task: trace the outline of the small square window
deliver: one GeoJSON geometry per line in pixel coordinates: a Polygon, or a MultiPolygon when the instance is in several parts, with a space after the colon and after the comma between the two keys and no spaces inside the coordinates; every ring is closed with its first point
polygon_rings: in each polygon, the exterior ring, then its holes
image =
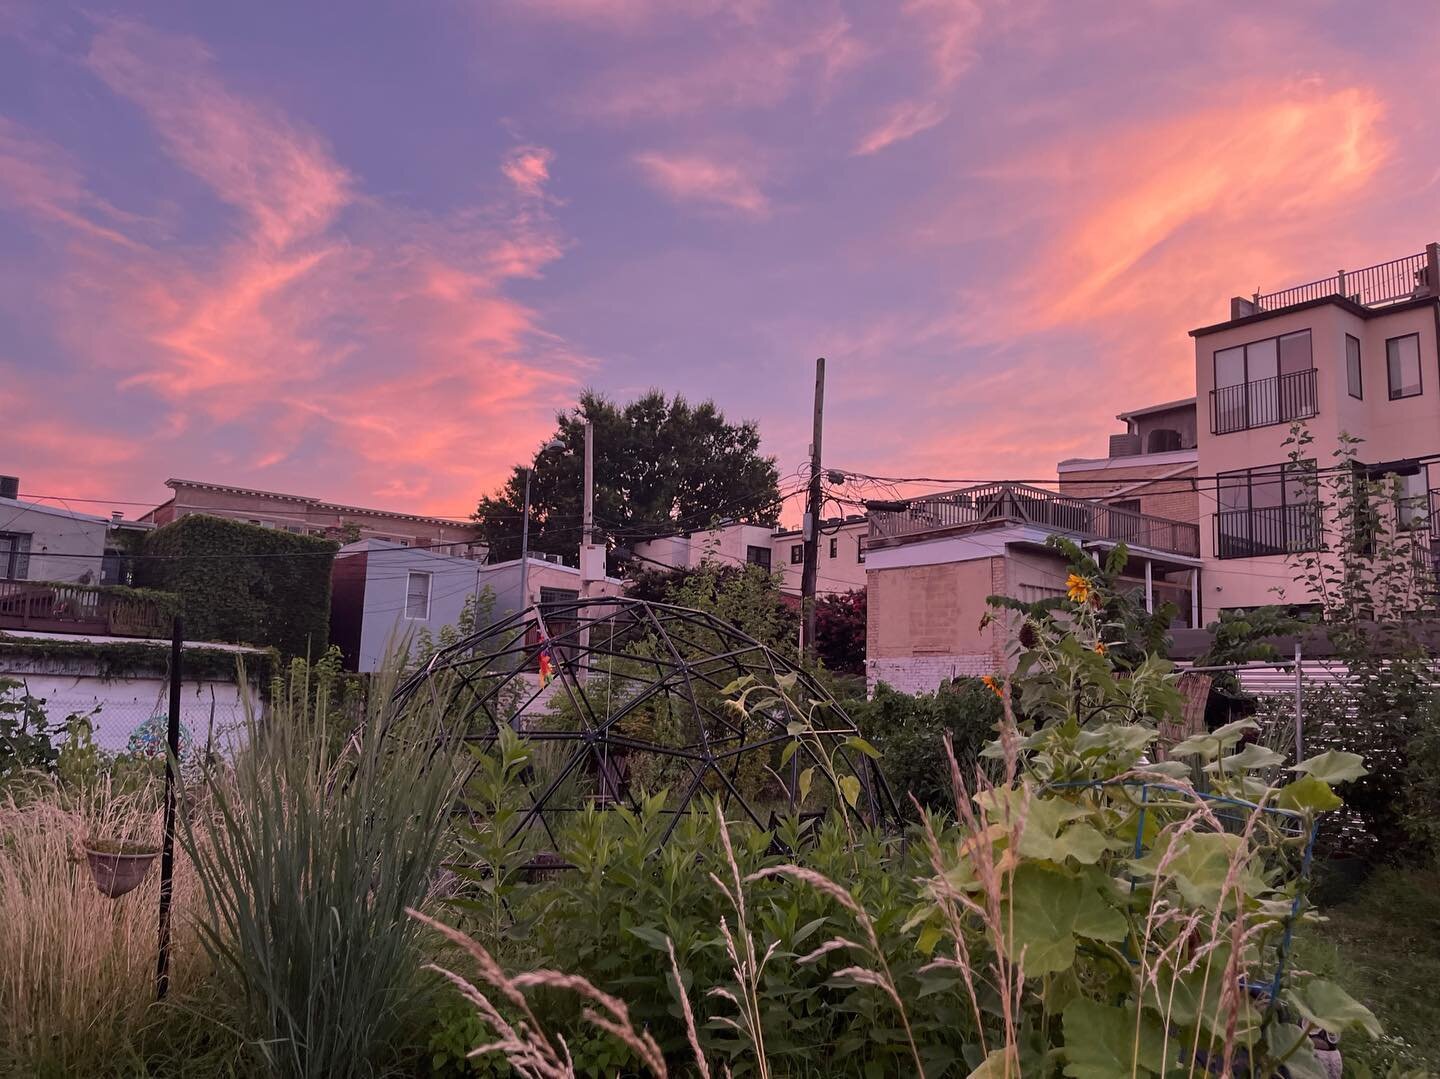
{"type": "Polygon", "coordinates": [[[803,564],[804,558],[804,553],[803,544],[793,544],[790,548],[790,563],[793,565],[803,564]]]}
{"type": "Polygon", "coordinates": [[[771,551],[768,547],[764,547],[751,545],[746,548],[746,562],[759,566],[768,571],[771,567],[771,551]]]}

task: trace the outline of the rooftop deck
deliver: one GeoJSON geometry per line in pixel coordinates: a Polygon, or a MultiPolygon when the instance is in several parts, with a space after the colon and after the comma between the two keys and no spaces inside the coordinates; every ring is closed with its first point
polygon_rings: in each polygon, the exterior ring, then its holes
{"type": "Polygon", "coordinates": [[[99,634],[124,637],[164,637],[169,633],[175,597],[125,588],[111,588],[42,581],[0,581],[0,628],[62,633],[99,634]]]}
{"type": "Polygon", "coordinates": [[[1063,496],[1044,489],[1017,483],[997,483],[911,499],[904,510],[871,510],[869,544],[876,545],[931,533],[962,531],[1003,524],[1025,525],[1084,541],[1125,542],[1128,546],[1198,559],[1200,550],[1198,525],[1113,507],[1099,502],[1063,496]]]}
{"type": "Polygon", "coordinates": [[[1432,243],[1422,252],[1352,271],[1339,270],[1332,276],[1270,293],[1255,292],[1252,301],[1257,312],[1273,311],[1301,303],[1338,295],[1366,307],[1380,307],[1426,295],[1435,295],[1440,284],[1437,280],[1436,245],[1432,243]]]}

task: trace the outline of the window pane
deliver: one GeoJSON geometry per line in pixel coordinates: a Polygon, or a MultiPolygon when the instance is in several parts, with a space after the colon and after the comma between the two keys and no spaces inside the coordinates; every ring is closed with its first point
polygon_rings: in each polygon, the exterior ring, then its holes
{"type": "Polygon", "coordinates": [[[1423,466],[1416,475],[1397,477],[1397,526],[1409,530],[1428,526],[1429,509],[1428,486],[1426,471],[1423,466]]]}
{"type": "Polygon", "coordinates": [[[791,564],[799,564],[803,563],[803,545],[796,544],[791,546],[790,551],[790,560],[791,564]]]}
{"type": "Polygon", "coordinates": [[[1421,377],[1418,334],[1387,340],[1387,362],[1390,398],[1396,398],[1416,395],[1421,392],[1421,377]]]}
{"type": "Polygon", "coordinates": [[[1346,335],[1347,388],[1350,395],[1358,399],[1363,398],[1363,387],[1360,344],[1358,339],[1350,335],[1346,335]]]}
{"type": "Polygon", "coordinates": [[[1278,390],[1276,379],[1278,372],[1277,340],[1271,339],[1246,345],[1246,365],[1249,401],[1249,426],[1259,426],[1279,422],[1280,416],[1278,390]]]}
{"type": "Polygon", "coordinates": [[[428,619],[429,610],[431,575],[427,573],[409,572],[407,586],[406,617],[413,619],[428,619]]]}
{"type": "Polygon", "coordinates": [[[1311,369],[1313,365],[1310,331],[1306,331],[1282,336],[1279,340],[1279,373],[1283,375],[1311,369]]]}
{"type": "Polygon", "coordinates": [[[1280,506],[1283,502],[1283,483],[1280,469],[1275,467],[1252,470],[1251,481],[1251,504],[1253,508],[1280,506]]]}
{"type": "Polygon", "coordinates": [[[1217,388],[1242,384],[1245,380],[1245,370],[1244,347],[1238,347],[1215,352],[1214,356],[1215,366],[1215,384],[1217,388]]]}
{"type": "Polygon", "coordinates": [[[1218,492],[1219,506],[1221,510],[1242,510],[1248,508],[1248,493],[1247,472],[1221,474],[1218,478],[1218,492]]]}

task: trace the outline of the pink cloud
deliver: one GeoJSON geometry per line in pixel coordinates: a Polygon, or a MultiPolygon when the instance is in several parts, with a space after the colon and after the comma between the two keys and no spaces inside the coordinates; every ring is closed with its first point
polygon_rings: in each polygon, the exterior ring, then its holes
{"type": "Polygon", "coordinates": [[[79,170],[60,149],[40,139],[0,115],[0,200],[34,216],[81,231],[92,237],[123,246],[132,246],[132,241],[121,229],[136,219],[96,196],[88,189],[79,170]]]}
{"type": "MultiPolygon", "coordinates": [[[[185,463],[222,481],[322,490],[329,497],[364,503],[382,492],[404,493],[401,507],[454,514],[505,474],[513,444],[535,440],[574,393],[589,361],[542,326],[533,310],[506,294],[507,282],[539,274],[565,250],[543,194],[552,155],[542,147],[518,147],[497,164],[505,195],[437,218],[360,194],[349,172],[317,136],[270,105],[240,97],[221,82],[200,45],[125,22],[104,22],[90,50],[90,65],[108,86],[140,107],[173,160],[239,213],[231,236],[202,251],[114,242],[95,226],[109,215],[63,156],[18,143],[12,129],[0,128],[0,188],[40,233],[57,238],[68,268],[52,290],[63,337],[99,380],[111,379],[132,411],[150,394],[165,410],[146,433],[128,441],[130,473],[146,468],[159,480],[185,463]],[[225,432],[226,448],[210,445],[210,432],[225,432]]],[[[76,484],[74,458],[90,444],[59,442],[25,426],[17,435],[65,490],[94,489],[95,481],[76,484]],[[51,461],[40,450],[49,445],[65,461],[51,461]]]]}
{"type": "Polygon", "coordinates": [[[769,210],[769,201],[750,171],[733,161],[724,161],[696,153],[670,153],[651,151],[636,155],[635,160],[649,183],[674,201],[706,204],[757,217],[766,215],[769,210]]]}
{"type": "Polygon", "coordinates": [[[853,152],[862,156],[876,153],[895,143],[908,139],[941,123],[948,115],[948,108],[937,101],[903,101],[892,107],[880,123],[863,136],[853,152]]]}
{"type": "Polygon", "coordinates": [[[552,151],[543,147],[525,146],[515,148],[506,155],[502,164],[502,172],[515,186],[520,193],[534,197],[541,196],[550,176],[550,165],[554,157],[552,151]]]}
{"type": "Polygon", "coordinates": [[[320,138],[294,125],[276,111],[238,97],[214,78],[210,53],[193,39],[161,34],[129,20],[102,20],[88,56],[89,67],[113,90],[142,107],[175,160],[206,182],[220,199],[248,213],[258,225],[258,238],[274,247],[323,231],[351,199],[351,176],[333,160],[320,138]]]}

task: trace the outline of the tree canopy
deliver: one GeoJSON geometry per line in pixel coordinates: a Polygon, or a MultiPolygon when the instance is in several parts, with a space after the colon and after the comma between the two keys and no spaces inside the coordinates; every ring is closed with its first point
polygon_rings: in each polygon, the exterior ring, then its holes
{"type": "MultiPolygon", "coordinates": [[[[723,518],[774,525],[778,512],[778,475],[774,458],[760,454],[758,429],[753,422],[730,423],[711,400],[693,406],[680,395],[670,398],[654,389],[623,406],[587,389],[575,407],[558,414],[554,438],[564,445],[541,453],[531,479],[530,551],[559,555],[573,564],[578,551],[582,513],[584,424],[587,419],[594,424],[595,515],[598,535],[624,545],[665,531],[701,529],[723,518]]],[[[526,462],[517,465],[501,490],[480,500],[475,516],[493,559],[507,560],[519,557],[526,462]]]]}

